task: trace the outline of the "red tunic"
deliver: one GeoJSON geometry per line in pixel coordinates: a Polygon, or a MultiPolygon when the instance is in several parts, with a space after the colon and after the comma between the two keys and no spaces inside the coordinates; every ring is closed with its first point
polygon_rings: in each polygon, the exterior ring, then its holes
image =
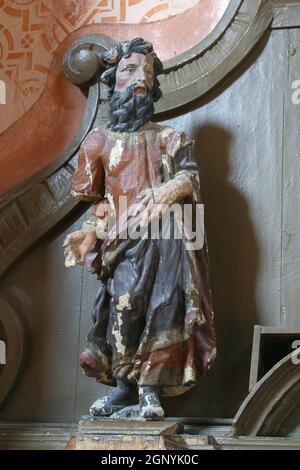
{"type": "Polygon", "coordinates": [[[79,154],[78,167],[75,173],[72,189],[73,195],[84,200],[98,200],[105,196],[113,203],[118,214],[120,196],[126,196],[128,207],[134,202],[138,193],[147,188],[161,185],[162,181],[160,169],[161,156],[166,155],[174,157],[178,150],[187,143],[187,135],[170,127],[150,122],[135,133],[120,133],[101,128],[95,129],[89,133],[83,143],[79,154]]]}

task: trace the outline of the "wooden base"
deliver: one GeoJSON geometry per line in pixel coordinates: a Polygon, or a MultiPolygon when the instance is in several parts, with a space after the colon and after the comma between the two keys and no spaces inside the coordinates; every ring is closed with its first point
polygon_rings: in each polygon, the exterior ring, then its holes
{"type": "MultiPolygon", "coordinates": [[[[25,450],[96,450],[100,451],[127,450],[193,450],[197,451],[204,450],[240,450],[244,449],[251,450],[267,449],[274,450],[284,449],[289,450],[300,450],[300,434],[296,437],[258,437],[254,436],[240,437],[227,437],[231,426],[224,420],[215,420],[211,423],[199,423],[192,419],[190,424],[185,425],[184,434],[159,434],[158,428],[162,425],[161,421],[156,428],[156,423],[148,422],[149,426],[148,430],[149,434],[143,433],[141,423],[132,424],[136,432],[140,426],[141,434],[127,433],[122,434],[125,430],[125,426],[121,429],[122,424],[118,423],[120,434],[107,434],[108,428],[102,424],[100,434],[96,429],[99,424],[91,425],[79,423],[78,425],[62,424],[30,424],[0,423],[0,449],[25,450]],[[90,426],[90,432],[86,432],[86,427],[90,426]]],[[[167,420],[162,423],[168,427],[171,423],[178,422],[173,420],[167,420]]],[[[113,432],[117,431],[116,427],[113,432]]]]}
{"type": "Polygon", "coordinates": [[[176,434],[180,434],[183,432],[184,428],[183,424],[179,421],[148,421],[139,419],[137,420],[129,419],[131,420],[116,420],[109,418],[98,418],[87,416],[89,417],[84,417],[79,421],[78,430],[78,435],[140,435],[150,435],[159,436],[157,435],[167,436],[176,434]]]}
{"type": "Polygon", "coordinates": [[[183,424],[179,421],[147,421],[140,419],[119,420],[108,418],[97,418],[88,416],[83,418],[79,422],[77,435],[71,439],[68,445],[68,449],[79,450],[116,450],[121,449],[130,450],[134,449],[139,450],[164,449],[164,436],[174,436],[182,433],[184,429],[183,424]]]}

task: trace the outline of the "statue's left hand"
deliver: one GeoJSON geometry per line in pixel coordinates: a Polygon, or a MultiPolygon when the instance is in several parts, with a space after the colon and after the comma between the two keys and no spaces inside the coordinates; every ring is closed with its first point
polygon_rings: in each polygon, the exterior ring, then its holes
{"type": "Polygon", "coordinates": [[[160,214],[162,214],[174,203],[174,198],[172,194],[169,189],[167,184],[162,184],[161,186],[153,188],[148,188],[144,190],[138,195],[137,200],[132,209],[132,215],[142,213],[140,225],[145,226],[149,224],[151,220],[160,214]]]}
{"type": "Polygon", "coordinates": [[[187,171],[181,171],[176,174],[174,178],[165,183],[161,184],[160,186],[146,189],[141,192],[137,197],[137,201],[129,211],[133,216],[141,212],[140,226],[146,226],[155,218],[161,214],[164,214],[173,203],[182,199],[193,192],[193,187],[190,173],[187,171]]]}

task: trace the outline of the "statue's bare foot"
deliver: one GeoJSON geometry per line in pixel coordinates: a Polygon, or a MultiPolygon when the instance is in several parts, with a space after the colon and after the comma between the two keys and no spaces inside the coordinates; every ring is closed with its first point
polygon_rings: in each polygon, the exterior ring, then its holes
{"type": "Polygon", "coordinates": [[[110,395],[109,395],[95,401],[91,406],[90,409],[90,414],[94,416],[100,416],[107,417],[118,411],[119,411],[124,407],[119,405],[114,405],[111,399],[110,395]]]}
{"type": "Polygon", "coordinates": [[[154,387],[144,386],[139,388],[139,396],[140,416],[147,420],[163,420],[165,415],[162,407],[160,402],[157,390],[154,387]]]}
{"type": "Polygon", "coordinates": [[[123,408],[119,411],[114,413],[111,416],[112,419],[119,420],[139,420],[140,418],[140,411],[139,404],[135,404],[137,405],[133,405],[123,408]]]}
{"type": "Polygon", "coordinates": [[[137,397],[136,388],[132,385],[119,380],[117,380],[117,387],[113,390],[111,394],[97,400],[91,405],[90,410],[90,414],[94,416],[101,416],[106,417],[111,415],[114,413],[119,411],[128,406],[133,405],[137,403],[137,397]]]}

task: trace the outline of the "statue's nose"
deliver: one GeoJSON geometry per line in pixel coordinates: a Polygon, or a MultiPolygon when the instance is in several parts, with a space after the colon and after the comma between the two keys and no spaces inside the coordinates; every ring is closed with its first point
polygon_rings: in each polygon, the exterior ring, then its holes
{"type": "Polygon", "coordinates": [[[138,87],[139,86],[144,87],[146,85],[146,81],[143,79],[138,79],[136,83],[138,87]]]}
{"type": "Polygon", "coordinates": [[[147,83],[146,82],[146,77],[145,73],[142,69],[138,71],[137,76],[137,82],[141,82],[143,84],[147,83]]]}

